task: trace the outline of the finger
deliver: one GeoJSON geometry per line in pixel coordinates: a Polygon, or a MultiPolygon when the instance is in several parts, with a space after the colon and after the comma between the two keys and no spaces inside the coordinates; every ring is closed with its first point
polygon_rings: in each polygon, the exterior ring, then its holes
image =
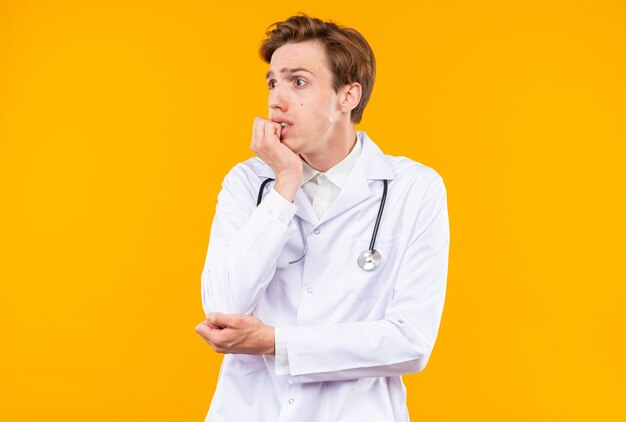
{"type": "Polygon", "coordinates": [[[206,321],[201,322],[203,323],[198,324],[195,328],[196,333],[198,334],[206,340],[208,341],[208,337],[210,336],[212,330],[207,325],[206,321]]]}
{"type": "Polygon", "coordinates": [[[228,348],[224,346],[224,339],[222,335],[223,332],[219,329],[213,329],[209,328],[209,323],[206,320],[196,326],[196,331],[202,338],[215,352],[220,353],[228,353],[228,348]]]}
{"type": "Polygon", "coordinates": [[[220,345],[223,340],[223,331],[219,327],[216,329],[210,327],[210,323],[204,321],[196,326],[196,332],[206,341],[214,348],[218,345],[220,345]]]}
{"type": "Polygon", "coordinates": [[[272,143],[280,142],[281,127],[279,123],[277,123],[267,120],[264,126],[265,138],[264,136],[265,145],[269,145],[272,143]]]}
{"type": "Polygon", "coordinates": [[[207,322],[221,329],[223,328],[230,327],[233,319],[231,315],[217,312],[212,312],[207,315],[207,322]]]}
{"type": "Polygon", "coordinates": [[[265,119],[259,117],[255,117],[253,125],[253,134],[251,147],[254,152],[259,146],[264,136],[264,131],[265,119]]]}
{"type": "Polygon", "coordinates": [[[212,323],[207,320],[206,320],[201,323],[202,324],[206,325],[209,329],[220,329],[222,328],[212,323]]]}
{"type": "Polygon", "coordinates": [[[206,323],[210,329],[217,330],[219,330],[223,328],[214,324],[209,321],[206,321],[206,323]]]}

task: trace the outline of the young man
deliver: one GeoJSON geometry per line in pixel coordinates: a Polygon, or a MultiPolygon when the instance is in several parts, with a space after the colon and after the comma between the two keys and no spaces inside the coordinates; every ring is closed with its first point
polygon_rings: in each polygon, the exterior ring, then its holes
{"type": "Polygon", "coordinates": [[[372,422],[409,420],[401,375],[423,370],[434,345],[443,308],[447,273],[449,235],[445,186],[436,171],[406,158],[386,156],[365,133],[354,131],[372,92],[376,62],[367,41],[356,31],[306,16],[295,16],[273,26],[261,48],[261,57],[268,63],[269,119],[254,119],[251,147],[257,156],[235,166],[226,177],[219,195],[202,282],[202,304],[207,317],[195,330],[218,352],[225,354],[217,386],[206,421],[337,421],[372,422]]]}

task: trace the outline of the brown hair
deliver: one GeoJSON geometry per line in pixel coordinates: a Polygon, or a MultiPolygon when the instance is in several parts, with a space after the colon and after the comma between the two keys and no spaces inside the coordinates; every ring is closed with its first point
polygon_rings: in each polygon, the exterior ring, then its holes
{"type": "Polygon", "coordinates": [[[285,44],[309,41],[319,41],[325,48],[328,67],[333,74],[333,88],[336,93],[341,86],[357,81],[363,87],[360,101],[356,108],[351,111],[351,122],[359,123],[372,91],[374,83],[376,66],[373,51],[363,36],[356,30],[338,25],[331,21],[327,22],[302,14],[290,17],[284,21],[273,24],[266,31],[267,38],[263,41],[259,52],[261,57],[266,63],[270,63],[274,51],[285,44]]]}

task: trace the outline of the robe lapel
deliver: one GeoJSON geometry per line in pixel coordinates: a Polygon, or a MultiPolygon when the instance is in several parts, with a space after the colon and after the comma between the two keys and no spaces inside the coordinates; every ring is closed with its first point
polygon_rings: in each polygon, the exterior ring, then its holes
{"type": "Polygon", "coordinates": [[[327,221],[368,199],[373,194],[368,181],[371,180],[380,180],[384,179],[391,180],[395,178],[395,173],[388,162],[386,157],[374,142],[363,132],[356,132],[363,143],[361,154],[357,162],[351,171],[338,197],[321,220],[320,223],[327,221]]]}
{"type": "Polygon", "coordinates": [[[308,222],[310,224],[314,227],[318,226],[319,221],[317,216],[314,211],[312,205],[310,201],[304,192],[301,188],[299,188],[294,199],[294,202],[297,207],[296,215],[304,221],[308,222]]]}
{"type": "Polygon", "coordinates": [[[327,212],[320,221],[320,223],[327,221],[349,209],[354,207],[368,198],[372,195],[371,191],[363,170],[363,160],[359,160],[352,169],[342,189],[337,198],[330,207],[327,212]]]}

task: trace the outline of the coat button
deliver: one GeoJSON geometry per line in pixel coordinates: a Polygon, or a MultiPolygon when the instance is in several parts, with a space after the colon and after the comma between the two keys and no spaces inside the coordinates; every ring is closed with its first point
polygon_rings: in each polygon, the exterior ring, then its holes
{"type": "Polygon", "coordinates": [[[294,402],[294,398],[290,398],[288,402],[290,403],[288,404],[293,404],[294,402]]]}
{"type": "Polygon", "coordinates": [[[319,229],[315,229],[314,232],[317,236],[318,235],[320,234],[320,230],[319,229]]]}
{"type": "Polygon", "coordinates": [[[313,289],[314,288],[311,287],[307,288],[307,292],[310,293],[314,292],[313,291],[313,289]]]}

